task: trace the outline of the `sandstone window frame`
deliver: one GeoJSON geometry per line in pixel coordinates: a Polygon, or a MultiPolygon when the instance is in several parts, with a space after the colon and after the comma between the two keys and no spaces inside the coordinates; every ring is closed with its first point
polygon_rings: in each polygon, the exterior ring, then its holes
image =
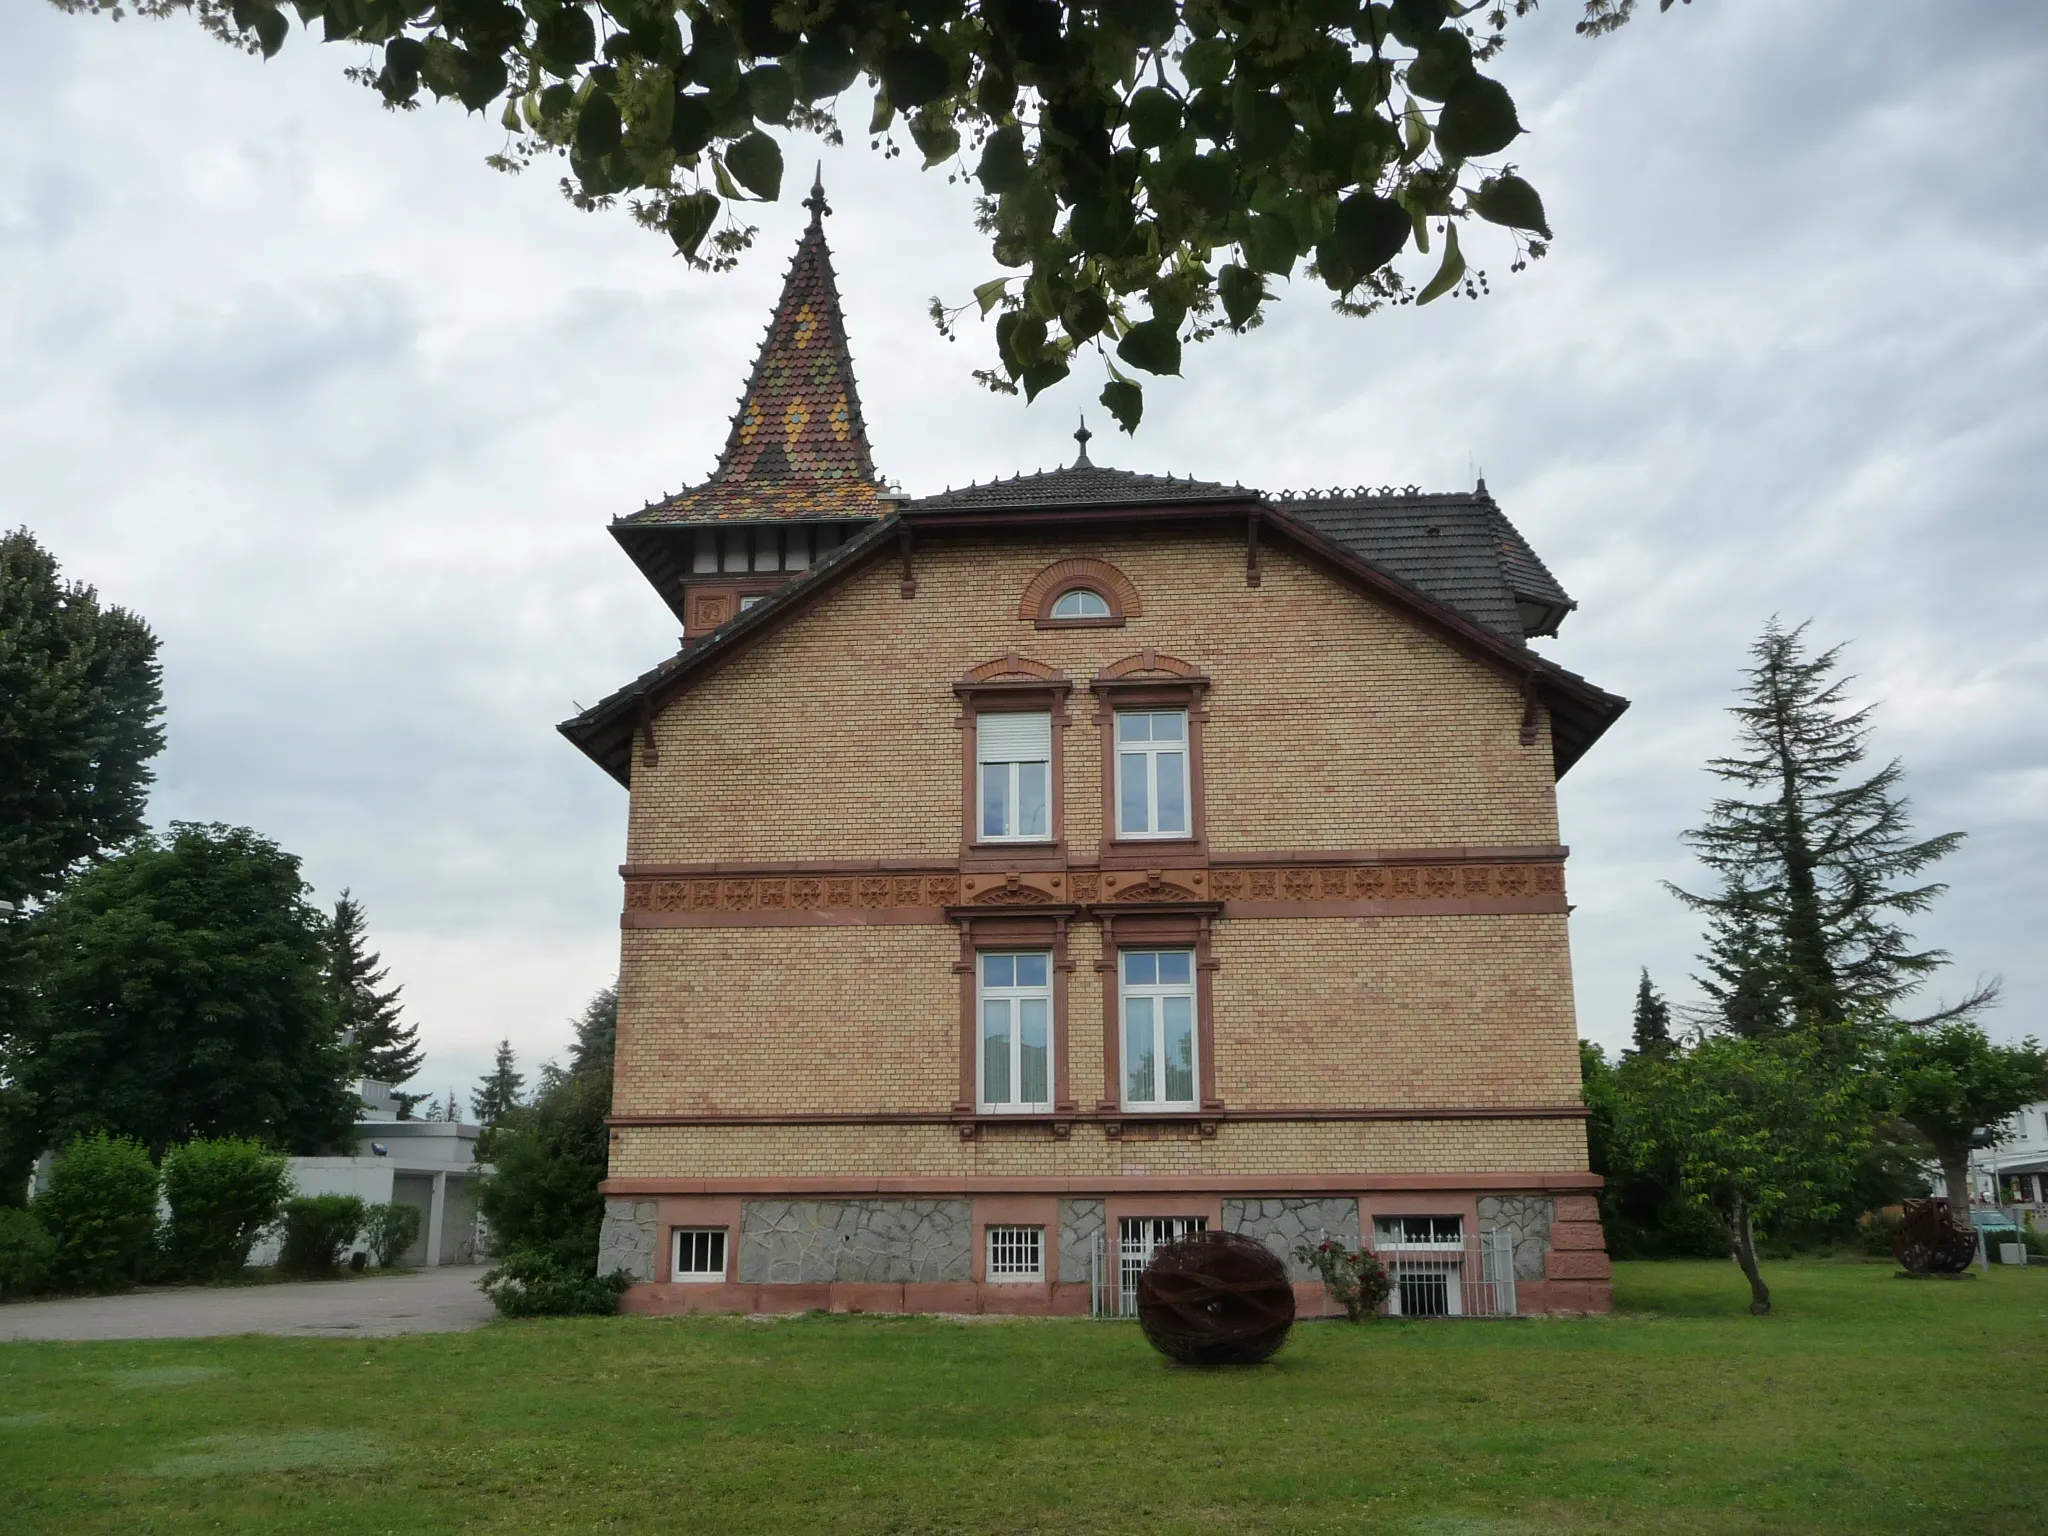
{"type": "Polygon", "coordinates": [[[693,1284],[722,1284],[729,1278],[733,1248],[728,1227],[679,1224],[671,1227],[670,1278],[674,1283],[693,1284]]]}
{"type": "Polygon", "coordinates": [[[1052,709],[1006,709],[977,711],[973,727],[976,738],[976,802],[973,841],[1028,846],[1053,842],[1052,813],[1053,740],[1052,709]],[[1043,764],[1043,781],[1038,785],[1039,807],[1044,818],[1044,831],[1008,830],[991,832],[989,825],[989,784],[991,769],[1004,769],[1002,802],[1008,827],[1021,826],[1029,777],[1026,769],[1043,764]],[[1043,756],[1034,744],[1005,747],[990,741],[998,733],[991,728],[998,722],[1014,728],[1002,734],[1019,735],[1018,726],[1033,726],[1043,721],[1043,756]]]}
{"type": "Polygon", "coordinates": [[[1138,1114],[1183,1114],[1200,1110],[1201,1039],[1196,1017],[1199,1007],[1199,986],[1194,947],[1130,945],[1118,948],[1118,1008],[1120,1025],[1118,1095],[1123,1112],[1138,1114]],[[1172,1039],[1185,1028],[1185,1094],[1174,1093],[1172,1039]],[[1145,1060],[1150,1097],[1134,1097],[1136,1068],[1145,1060]],[[1141,1029],[1147,1037],[1142,1055],[1133,1052],[1134,1034],[1141,1029]],[[1175,1004],[1184,1004],[1185,1024],[1174,1021],[1175,1004]]]}
{"type": "Polygon", "coordinates": [[[1066,859],[1066,734],[1073,721],[1067,707],[1073,684],[1052,667],[1012,652],[977,666],[952,685],[960,711],[954,722],[961,732],[961,867],[963,872],[1064,869],[1066,859]],[[985,714],[1046,712],[1050,723],[1049,836],[1029,839],[980,837],[979,719],[985,714]]]}
{"type": "Polygon", "coordinates": [[[960,980],[958,1026],[958,1081],[952,1116],[963,1138],[973,1138],[980,1123],[1052,1123],[1055,1135],[1066,1137],[1077,1110],[1070,1083],[1069,977],[1075,965],[1069,957],[1068,928],[1080,909],[1064,904],[1053,910],[1026,914],[1000,907],[989,910],[953,908],[947,912],[960,926],[960,955],[953,967],[960,980]],[[983,1112],[980,1097],[980,965],[983,952],[1021,952],[1035,950],[1049,953],[1051,986],[1050,1067],[1052,1098],[1049,1110],[983,1112]]]}
{"type": "Polygon", "coordinates": [[[1042,1224],[990,1223],[983,1227],[983,1277],[986,1284],[1043,1284],[1047,1277],[1046,1254],[1046,1229],[1042,1224]]]}
{"type": "Polygon", "coordinates": [[[1109,562],[1093,557],[1068,557],[1043,568],[1028,582],[1019,599],[1018,618],[1032,623],[1039,630],[1118,628],[1142,614],[1143,606],[1136,586],[1124,572],[1109,562]],[[1065,596],[1076,591],[1090,592],[1102,600],[1102,613],[1060,614],[1054,611],[1065,596]]]}
{"type": "Polygon", "coordinates": [[[1120,1135],[1119,1120],[1198,1122],[1203,1135],[1211,1135],[1227,1108],[1216,1087],[1216,1034],[1213,974],[1217,967],[1212,948],[1213,922],[1221,903],[1138,905],[1124,913],[1105,906],[1094,909],[1101,925],[1102,947],[1096,966],[1102,982],[1102,1048],[1103,1092],[1096,1105],[1098,1113],[1109,1118],[1109,1134],[1120,1135]],[[1124,1100],[1123,1054],[1122,955],[1127,950],[1191,949],[1194,959],[1195,1102],[1177,1107],[1127,1106],[1124,1100]]]}
{"type": "Polygon", "coordinates": [[[1054,998],[1056,972],[1051,948],[988,947],[976,950],[976,1114],[988,1116],[1042,1116],[1054,1112],[1054,1062],[1057,1052],[1054,998]],[[1025,1016],[1032,1003],[1044,1005],[1044,1097],[1024,1097],[1026,1071],[1025,1016]],[[1002,1080],[1008,1096],[999,1100],[990,1094],[989,1025],[991,1004],[1003,1008],[1006,1041],[1002,1080]],[[1043,960],[1042,981],[1022,980],[1029,960],[1043,960]],[[999,960],[1010,960],[1009,976],[999,979],[992,974],[999,960]]]}
{"type": "Polygon", "coordinates": [[[1100,738],[1101,806],[1099,866],[1106,871],[1153,867],[1180,862],[1206,863],[1209,856],[1206,817],[1205,728],[1209,718],[1210,680],[1189,664],[1149,648],[1108,667],[1088,684],[1097,704],[1094,719],[1100,738]],[[1123,835],[1119,825],[1117,716],[1122,713],[1153,713],[1180,710],[1186,716],[1186,779],[1188,828],[1187,835],[1123,835]]]}

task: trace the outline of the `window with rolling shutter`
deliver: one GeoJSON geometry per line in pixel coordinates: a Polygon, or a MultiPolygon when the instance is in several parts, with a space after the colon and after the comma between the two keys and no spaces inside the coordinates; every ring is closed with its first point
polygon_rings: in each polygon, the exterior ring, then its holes
{"type": "Polygon", "coordinates": [[[975,718],[979,785],[978,829],[982,841],[1049,841],[1052,835],[1050,806],[1051,716],[1047,711],[983,713],[975,718]]]}

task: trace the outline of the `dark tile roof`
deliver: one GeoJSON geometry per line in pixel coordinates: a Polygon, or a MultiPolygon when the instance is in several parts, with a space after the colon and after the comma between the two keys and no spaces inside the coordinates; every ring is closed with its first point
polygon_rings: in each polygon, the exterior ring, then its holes
{"type": "Polygon", "coordinates": [[[904,510],[914,518],[920,512],[1075,507],[1149,506],[1253,501],[1260,493],[1247,488],[1192,479],[1144,474],[1092,465],[1084,455],[1072,466],[969,486],[913,501],[904,510]]]}
{"type": "Polygon", "coordinates": [[[1289,494],[1268,498],[1271,503],[1401,581],[1459,611],[1494,632],[1516,641],[1554,632],[1566,613],[1576,606],[1482,486],[1473,493],[1425,494],[1415,490],[1289,494]]]}
{"type": "Polygon", "coordinates": [[[614,528],[706,523],[841,519],[880,516],[885,510],[862,418],[836,282],[821,220],[827,209],[821,186],[813,186],[811,221],[796,250],[781,297],[711,480],[615,521],[614,528]]]}

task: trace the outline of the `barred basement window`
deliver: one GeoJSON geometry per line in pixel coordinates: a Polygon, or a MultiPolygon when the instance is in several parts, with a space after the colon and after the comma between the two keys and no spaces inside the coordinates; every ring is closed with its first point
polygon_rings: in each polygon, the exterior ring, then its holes
{"type": "Polygon", "coordinates": [[[725,1228],[679,1228],[674,1228],[673,1279],[682,1282],[715,1282],[725,1280],[727,1272],[727,1233],[725,1228]]]}
{"type": "Polygon", "coordinates": [[[989,1226],[987,1230],[987,1249],[986,1278],[992,1282],[1034,1282],[1044,1279],[1043,1228],[1032,1226],[989,1226]]]}

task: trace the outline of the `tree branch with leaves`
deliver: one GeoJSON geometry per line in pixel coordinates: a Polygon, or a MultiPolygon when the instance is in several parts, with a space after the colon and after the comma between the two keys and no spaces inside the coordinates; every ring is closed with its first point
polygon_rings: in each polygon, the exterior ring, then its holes
{"type": "Polygon", "coordinates": [[[840,100],[860,80],[873,90],[868,136],[893,158],[907,138],[923,166],[978,189],[974,216],[1001,271],[958,308],[933,303],[944,330],[970,309],[995,317],[996,364],[976,374],[993,389],[1036,396],[1092,352],[1108,377],[1100,399],[1128,432],[1143,414],[1142,375],[1178,375],[1184,345],[1258,325],[1276,284],[1299,272],[1321,283],[1346,315],[1486,290],[1459,237],[1472,218],[1497,227],[1515,269],[1544,253],[1552,236],[1540,195],[1504,156],[1524,130],[1508,89],[1489,72],[1511,19],[1535,9],[1535,0],[1391,0],[801,0],[291,0],[51,0],[68,11],[191,16],[222,40],[269,58],[300,28],[370,52],[350,73],[393,109],[412,109],[427,95],[500,116],[508,142],[490,162],[506,171],[559,162],[561,191],[582,209],[626,204],[696,267],[727,269],[754,240],[749,208],[781,197],[788,134],[806,132],[841,143],[840,100]]]}

